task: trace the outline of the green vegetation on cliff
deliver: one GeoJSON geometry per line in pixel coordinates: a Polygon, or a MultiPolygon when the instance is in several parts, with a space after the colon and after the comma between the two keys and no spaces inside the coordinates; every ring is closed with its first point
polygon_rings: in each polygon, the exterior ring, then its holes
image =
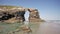
{"type": "Polygon", "coordinates": [[[6,9],[16,8],[20,7],[23,8],[20,6],[14,6],[4,5],[0,5],[0,8],[8,8],[6,9]]]}

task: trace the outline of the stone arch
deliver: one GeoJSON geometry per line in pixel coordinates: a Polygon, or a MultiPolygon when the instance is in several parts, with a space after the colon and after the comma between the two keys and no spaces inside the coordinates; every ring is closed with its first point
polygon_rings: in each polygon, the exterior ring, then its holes
{"type": "Polygon", "coordinates": [[[26,8],[15,8],[15,9],[11,9],[7,11],[6,10],[3,11],[2,10],[0,10],[0,21],[2,21],[2,17],[3,17],[3,15],[5,16],[5,14],[3,14],[5,11],[6,15],[8,15],[8,17],[7,18],[9,17],[9,15],[12,15],[11,18],[7,19],[7,20],[5,20],[6,18],[4,18],[4,22],[9,22],[10,21],[10,22],[18,22],[19,21],[19,22],[24,22],[25,21],[25,18],[24,15],[27,10],[29,12],[29,17],[28,17],[29,22],[40,22],[40,17],[39,17],[39,13],[37,9],[29,8],[26,9],[26,8]],[[14,16],[13,18],[12,16],[14,16]],[[9,13],[7,14],[7,13],[9,13]],[[9,15],[8,14],[9,14],[9,15]]]}

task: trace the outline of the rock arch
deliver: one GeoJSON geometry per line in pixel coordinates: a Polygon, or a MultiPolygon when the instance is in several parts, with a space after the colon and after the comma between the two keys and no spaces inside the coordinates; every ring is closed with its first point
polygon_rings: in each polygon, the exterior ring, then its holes
{"type": "Polygon", "coordinates": [[[14,22],[24,22],[25,21],[25,17],[24,16],[25,13],[28,10],[29,11],[29,18],[28,19],[29,19],[29,22],[40,22],[41,19],[40,19],[39,13],[37,9],[33,9],[33,8],[27,8],[27,9],[26,8],[12,8],[12,9],[5,9],[6,10],[2,9],[2,10],[0,10],[0,21],[3,21],[3,22],[11,22],[11,23],[14,23],[14,22]],[[11,15],[9,16],[9,15],[11,15]],[[8,18],[10,18],[8,19],[8,18]],[[4,13],[5,13],[5,14],[4,13]],[[7,15],[7,16],[6,16],[7,15]],[[6,18],[5,17],[6,17],[6,18]],[[2,20],[3,19],[3,20],[2,20]]]}

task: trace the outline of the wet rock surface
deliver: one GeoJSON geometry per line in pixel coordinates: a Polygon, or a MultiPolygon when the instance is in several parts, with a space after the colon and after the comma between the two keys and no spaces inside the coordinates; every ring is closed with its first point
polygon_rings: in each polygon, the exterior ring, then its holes
{"type": "Polygon", "coordinates": [[[16,30],[7,32],[7,34],[16,34],[18,32],[23,32],[23,34],[26,34],[24,33],[29,34],[31,33],[32,34],[32,29],[31,31],[30,27],[26,26],[22,26],[17,29],[16,30]]]}

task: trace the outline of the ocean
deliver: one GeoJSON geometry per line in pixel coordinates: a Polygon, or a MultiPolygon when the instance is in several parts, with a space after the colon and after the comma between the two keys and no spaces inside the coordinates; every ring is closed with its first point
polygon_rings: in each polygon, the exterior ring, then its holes
{"type": "MultiPolygon", "coordinates": [[[[37,23],[30,22],[32,23],[28,22],[25,22],[25,25],[29,26],[31,28],[32,32],[32,33],[29,34],[60,34],[60,20],[46,20],[46,22],[38,22],[40,23],[36,22],[37,23]]],[[[0,34],[6,34],[11,31],[13,31],[17,29],[21,26],[23,25],[19,23],[16,23],[12,24],[0,23],[0,34]]],[[[19,32],[14,33],[16,34],[23,34],[21,31],[19,32]]]]}

